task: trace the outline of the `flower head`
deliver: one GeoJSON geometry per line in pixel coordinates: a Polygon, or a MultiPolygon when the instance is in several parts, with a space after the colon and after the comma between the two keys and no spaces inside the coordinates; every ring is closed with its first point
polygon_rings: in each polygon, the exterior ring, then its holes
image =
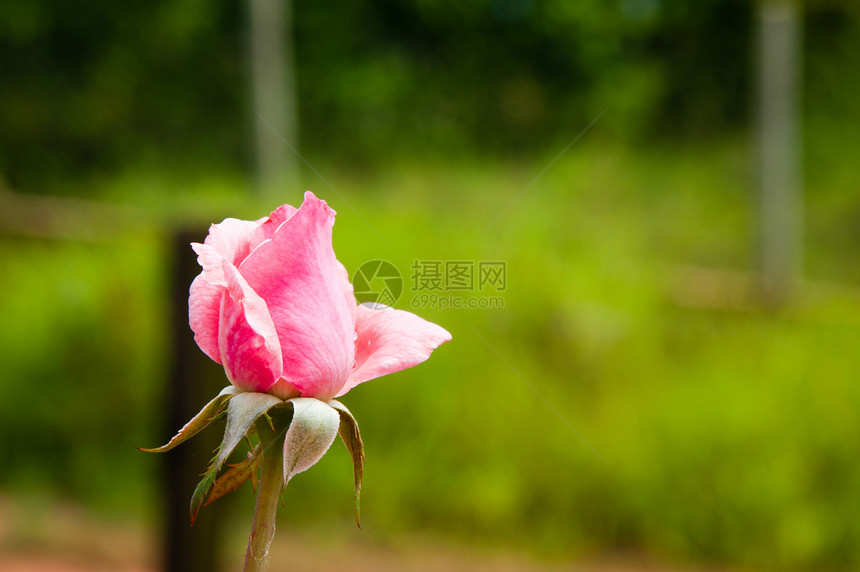
{"type": "Polygon", "coordinates": [[[299,209],[284,204],[266,217],[253,222],[231,219],[212,225],[204,244],[192,244],[203,270],[190,286],[189,319],[197,344],[210,358],[223,365],[229,381],[240,390],[272,394],[283,399],[300,396],[327,400],[344,394],[359,383],[422,363],[438,345],[452,338],[446,330],[411,313],[382,306],[357,305],[346,270],[336,257],[332,247],[332,229],[336,212],[308,191],[299,209]]]}

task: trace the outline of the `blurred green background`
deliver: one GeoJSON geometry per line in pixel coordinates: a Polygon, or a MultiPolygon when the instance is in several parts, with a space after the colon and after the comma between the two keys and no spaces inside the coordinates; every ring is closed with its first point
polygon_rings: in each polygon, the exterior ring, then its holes
{"type": "MultiPolygon", "coordinates": [[[[351,274],[366,260],[386,259],[402,271],[408,288],[396,306],[410,310],[409,269],[415,260],[506,261],[508,285],[502,309],[414,310],[449,329],[455,338],[419,367],[362,385],[343,399],[360,423],[367,448],[361,541],[397,544],[410,538],[435,538],[485,551],[511,549],[562,563],[595,554],[631,553],[683,565],[778,570],[844,570],[860,568],[860,214],[860,6],[849,0],[802,1],[803,273],[789,299],[774,308],[755,295],[757,225],[755,117],[757,2],[737,0],[537,0],[292,2],[299,148],[306,160],[296,184],[275,195],[256,192],[246,4],[237,1],[163,0],[135,3],[15,0],[0,4],[0,357],[0,492],[14,499],[66,499],[102,516],[159,525],[159,458],[135,450],[163,439],[170,354],[169,299],[175,230],[191,228],[204,238],[208,225],[226,216],[257,219],[282,202],[297,205],[307,187],[338,210],[334,249],[351,274]]],[[[289,486],[281,526],[351,536],[351,463],[341,444],[289,486]]],[[[239,547],[251,514],[251,493],[243,490],[228,510],[239,547]]]]}

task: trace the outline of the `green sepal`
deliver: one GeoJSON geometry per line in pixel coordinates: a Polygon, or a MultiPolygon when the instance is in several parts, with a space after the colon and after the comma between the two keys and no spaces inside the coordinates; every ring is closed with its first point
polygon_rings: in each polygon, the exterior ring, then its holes
{"type": "Polygon", "coordinates": [[[253,450],[246,459],[239,463],[233,465],[219,477],[217,479],[212,486],[208,496],[202,506],[207,506],[216,500],[229,493],[234,491],[248,480],[251,476],[256,474],[262,462],[262,447],[258,445],[253,450]]]}
{"type": "Polygon", "coordinates": [[[315,398],[296,397],[289,400],[293,407],[293,414],[283,442],[283,471],[285,485],[295,475],[305,471],[317,463],[330,447],[337,435],[340,422],[338,412],[326,403],[315,398]]]}
{"type": "Polygon", "coordinates": [[[354,467],[355,506],[356,522],[359,528],[361,527],[360,520],[360,497],[363,474],[363,469],[365,458],[364,451],[364,447],[357,422],[349,410],[341,403],[335,400],[332,400],[327,403],[337,411],[340,416],[340,423],[338,432],[352,458],[354,467]]]}
{"type": "Polygon", "coordinates": [[[227,410],[227,419],[224,437],[221,444],[198,485],[193,493],[190,508],[191,519],[192,525],[200,509],[209,502],[203,503],[210,495],[210,490],[216,483],[217,475],[227,459],[242,439],[255,432],[254,423],[266,414],[268,410],[275,406],[284,403],[281,399],[268,394],[249,392],[240,392],[229,403],[227,410]]]}
{"type": "Polygon", "coordinates": [[[207,496],[209,490],[215,482],[219,466],[216,467],[215,458],[210,463],[205,474],[194,490],[191,501],[190,508],[190,519],[192,527],[199,512],[203,505],[203,503],[207,496]]]}
{"type": "Polygon", "coordinates": [[[239,392],[234,386],[230,385],[222,390],[219,394],[202,408],[202,410],[180,429],[178,433],[166,444],[162,446],[154,448],[138,448],[142,451],[156,453],[166,452],[192,437],[201,431],[213,421],[221,414],[223,406],[239,392]]]}
{"type": "Polygon", "coordinates": [[[252,430],[256,420],[274,406],[283,403],[281,399],[269,394],[248,392],[238,394],[229,404],[227,411],[227,420],[224,437],[218,451],[218,455],[215,461],[219,469],[236,447],[252,430]]]}

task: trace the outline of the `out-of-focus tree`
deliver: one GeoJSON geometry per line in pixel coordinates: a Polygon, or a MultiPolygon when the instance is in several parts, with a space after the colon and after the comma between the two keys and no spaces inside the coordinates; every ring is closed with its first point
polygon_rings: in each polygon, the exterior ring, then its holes
{"type": "Polygon", "coordinates": [[[240,39],[240,6],[236,2],[214,3],[192,0],[178,2],[156,1],[123,5],[102,0],[84,3],[47,0],[0,3],[0,126],[0,171],[14,187],[27,191],[52,183],[120,168],[144,160],[169,169],[179,168],[182,163],[196,160],[213,162],[245,155],[240,136],[248,123],[243,113],[243,62],[240,39]]]}
{"type": "MultiPolygon", "coordinates": [[[[353,3],[294,1],[296,76],[304,150],[336,155],[339,161],[380,162],[393,152],[459,154],[465,151],[512,155],[554,149],[604,109],[603,128],[614,137],[637,140],[708,137],[750,126],[755,2],[748,0],[703,0],[694,4],[680,0],[481,0],[467,3],[421,0],[377,0],[353,3]]],[[[238,0],[217,3],[159,0],[122,6],[102,0],[82,4],[63,1],[4,2],[0,8],[0,58],[4,80],[0,84],[0,171],[14,186],[24,190],[142,163],[170,170],[209,165],[237,169],[250,167],[253,144],[247,120],[250,106],[245,5],[238,0]]],[[[804,4],[807,69],[840,68],[856,59],[853,39],[860,17],[860,7],[849,0],[807,0],[804,4]]],[[[805,105],[832,98],[832,90],[810,89],[805,105]]]]}

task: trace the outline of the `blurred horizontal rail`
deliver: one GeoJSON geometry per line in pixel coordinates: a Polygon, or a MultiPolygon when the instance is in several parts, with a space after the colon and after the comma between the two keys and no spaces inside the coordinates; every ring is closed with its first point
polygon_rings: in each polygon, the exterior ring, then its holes
{"type": "Polygon", "coordinates": [[[72,198],[23,194],[11,191],[0,186],[0,235],[22,236],[32,238],[55,239],[83,242],[97,242],[110,240],[121,234],[142,230],[150,227],[155,223],[140,210],[134,207],[72,198]]]}
{"type": "MultiPolygon", "coordinates": [[[[720,311],[753,312],[767,311],[773,309],[766,297],[762,296],[759,274],[755,272],[718,269],[690,266],[671,266],[666,268],[669,278],[667,295],[671,303],[688,308],[720,311]]],[[[838,299],[853,303],[860,306],[860,288],[822,281],[803,280],[798,282],[796,291],[793,297],[794,307],[814,305],[829,300],[838,299]]]]}

